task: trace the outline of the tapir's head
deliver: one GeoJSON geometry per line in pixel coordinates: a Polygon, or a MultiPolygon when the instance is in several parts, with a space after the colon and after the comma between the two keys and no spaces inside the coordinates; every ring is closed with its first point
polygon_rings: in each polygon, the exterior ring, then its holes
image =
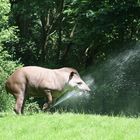
{"type": "Polygon", "coordinates": [[[80,76],[77,71],[75,72],[71,71],[73,72],[70,73],[69,80],[68,84],[72,87],[76,87],[81,90],[86,91],[91,91],[87,84],[80,78],[80,76]]]}

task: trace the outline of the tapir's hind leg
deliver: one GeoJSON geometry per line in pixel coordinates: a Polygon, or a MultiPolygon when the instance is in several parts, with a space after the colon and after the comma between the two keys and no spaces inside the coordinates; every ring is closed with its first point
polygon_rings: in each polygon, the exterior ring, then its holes
{"type": "Polygon", "coordinates": [[[45,94],[47,98],[47,102],[43,105],[43,110],[47,110],[50,106],[52,103],[52,98],[51,91],[49,90],[44,90],[45,94]]]}
{"type": "Polygon", "coordinates": [[[26,85],[22,84],[19,86],[20,85],[16,86],[15,84],[14,90],[15,88],[14,93],[15,94],[13,94],[16,100],[16,102],[14,110],[16,114],[20,114],[23,113],[23,109],[25,100],[25,86],[26,85]]]}
{"type": "Polygon", "coordinates": [[[24,97],[24,94],[20,94],[22,93],[16,95],[16,102],[14,110],[16,113],[16,114],[20,114],[23,113],[24,97]]]}

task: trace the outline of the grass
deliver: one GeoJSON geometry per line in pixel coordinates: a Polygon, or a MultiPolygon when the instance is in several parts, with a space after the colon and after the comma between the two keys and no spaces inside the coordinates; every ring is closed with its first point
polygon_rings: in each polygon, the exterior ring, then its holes
{"type": "Polygon", "coordinates": [[[95,115],[75,114],[69,113],[63,114],[59,114],[57,113],[53,114],[43,113],[45,114],[23,115],[25,116],[9,115],[1,115],[0,120],[0,139],[3,140],[57,140],[140,140],[140,118],[112,117],[95,115]]]}

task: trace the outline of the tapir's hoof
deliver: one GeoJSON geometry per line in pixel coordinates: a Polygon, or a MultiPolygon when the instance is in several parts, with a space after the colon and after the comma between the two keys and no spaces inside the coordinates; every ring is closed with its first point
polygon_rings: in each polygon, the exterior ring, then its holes
{"type": "Polygon", "coordinates": [[[49,107],[48,103],[45,103],[43,106],[42,110],[44,111],[48,111],[47,110],[49,107]]]}
{"type": "Polygon", "coordinates": [[[51,111],[50,110],[52,107],[52,105],[50,105],[47,103],[46,102],[43,106],[42,110],[45,112],[47,111],[51,111]]]}
{"type": "Polygon", "coordinates": [[[14,111],[17,115],[20,115],[22,113],[18,112],[15,108],[14,111]]]}
{"type": "Polygon", "coordinates": [[[46,103],[44,104],[42,109],[45,110],[48,108],[48,104],[46,103]]]}

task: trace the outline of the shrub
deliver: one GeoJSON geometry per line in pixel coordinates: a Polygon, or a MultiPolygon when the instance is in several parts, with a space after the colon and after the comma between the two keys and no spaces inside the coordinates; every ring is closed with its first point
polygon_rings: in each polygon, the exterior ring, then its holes
{"type": "Polygon", "coordinates": [[[12,108],[13,96],[11,99],[11,95],[7,95],[5,89],[5,82],[7,78],[17,67],[21,66],[18,61],[12,61],[12,59],[8,52],[3,49],[3,48],[7,49],[6,43],[7,45],[8,43],[11,48],[13,44],[13,43],[18,41],[18,36],[16,34],[17,30],[16,26],[10,26],[9,23],[10,8],[10,4],[9,0],[0,1],[0,18],[1,16],[0,25],[0,59],[0,111],[5,111],[12,108]]]}
{"type": "Polygon", "coordinates": [[[38,101],[34,101],[34,98],[30,97],[32,98],[29,98],[26,102],[24,110],[25,113],[30,114],[39,113],[41,110],[38,103],[36,102],[38,101]]]}
{"type": "Polygon", "coordinates": [[[12,99],[10,94],[10,96],[6,93],[5,88],[5,82],[7,78],[17,67],[21,66],[18,61],[11,61],[10,58],[11,57],[8,53],[7,51],[3,51],[2,46],[0,46],[0,84],[1,82],[0,87],[0,111],[4,111],[8,110],[12,108],[12,104],[14,100],[13,101],[13,96],[12,99]]]}

